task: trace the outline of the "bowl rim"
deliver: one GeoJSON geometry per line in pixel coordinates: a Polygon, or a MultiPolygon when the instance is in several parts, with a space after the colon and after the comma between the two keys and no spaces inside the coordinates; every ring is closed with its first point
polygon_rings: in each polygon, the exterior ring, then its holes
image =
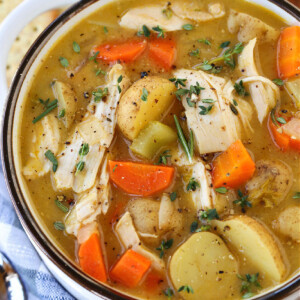
{"type": "MultiPolygon", "coordinates": [[[[11,85],[9,91],[3,111],[1,137],[1,160],[5,179],[9,194],[15,210],[22,225],[26,233],[43,254],[57,267],[67,276],[83,288],[88,290],[98,296],[116,300],[135,299],[113,289],[103,285],[90,277],[80,270],[78,266],[65,257],[43,232],[39,225],[31,213],[18,182],[12,151],[12,140],[13,120],[19,93],[30,66],[30,62],[34,60],[44,45],[55,32],[58,29],[71,18],[83,10],[90,5],[100,0],[81,0],[69,8],[48,26],[39,36],[32,45],[24,57],[18,69],[11,85]]],[[[275,297],[278,299],[285,297],[300,288],[300,274],[297,275],[275,290],[271,290],[264,295],[255,297],[255,299],[266,300],[275,297]]],[[[267,0],[285,11],[300,21],[300,10],[295,6],[285,0],[267,0]]]]}

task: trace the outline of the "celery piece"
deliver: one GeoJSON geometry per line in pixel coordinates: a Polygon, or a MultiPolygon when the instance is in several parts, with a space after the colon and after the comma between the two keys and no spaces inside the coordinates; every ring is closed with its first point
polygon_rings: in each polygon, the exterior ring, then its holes
{"type": "Polygon", "coordinates": [[[151,121],[139,134],[134,140],[130,148],[134,153],[138,155],[148,159],[152,159],[162,148],[167,146],[173,143],[177,140],[177,136],[174,130],[158,121],[151,121]]]}

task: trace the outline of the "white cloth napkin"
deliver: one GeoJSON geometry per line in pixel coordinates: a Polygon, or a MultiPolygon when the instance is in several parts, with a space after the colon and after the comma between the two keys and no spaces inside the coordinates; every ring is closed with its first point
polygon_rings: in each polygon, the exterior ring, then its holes
{"type": "Polygon", "coordinates": [[[38,300],[42,299],[61,300],[73,300],[74,298],[68,294],[49,272],[28,239],[21,225],[15,212],[7,191],[1,166],[0,164],[0,245],[0,249],[11,261],[15,269],[21,277],[22,281],[25,286],[28,298],[28,300],[38,300]]]}

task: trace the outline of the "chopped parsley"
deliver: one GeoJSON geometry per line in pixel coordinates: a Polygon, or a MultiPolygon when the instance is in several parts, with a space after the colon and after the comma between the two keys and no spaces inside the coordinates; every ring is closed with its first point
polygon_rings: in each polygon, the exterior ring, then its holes
{"type": "Polygon", "coordinates": [[[65,115],[65,109],[63,109],[61,110],[60,111],[58,115],[58,118],[63,118],[65,115]]]}
{"type": "Polygon", "coordinates": [[[45,153],[45,157],[52,163],[52,169],[54,173],[57,171],[58,166],[58,162],[54,154],[51,150],[47,150],[45,153]]]}
{"type": "Polygon", "coordinates": [[[197,188],[200,188],[200,184],[194,179],[196,178],[191,178],[188,184],[186,189],[188,190],[186,191],[196,191],[197,188]]]}
{"type": "Polygon", "coordinates": [[[79,151],[80,160],[76,165],[76,171],[75,176],[79,174],[79,172],[80,172],[84,169],[85,163],[83,160],[85,156],[89,153],[89,144],[85,143],[81,146],[81,147],[79,151]]]}
{"type": "Polygon", "coordinates": [[[229,46],[231,42],[230,41],[226,41],[220,44],[220,48],[224,49],[225,48],[229,46]]]}
{"type": "Polygon", "coordinates": [[[212,109],[214,105],[213,104],[206,107],[204,106],[199,106],[200,110],[199,114],[201,115],[205,115],[209,114],[212,109]]]}
{"type": "Polygon", "coordinates": [[[136,34],[139,36],[141,36],[150,37],[151,33],[149,28],[145,25],[143,25],[142,28],[143,29],[136,34]]]}
{"type": "Polygon", "coordinates": [[[197,41],[200,43],[204,43],[206,45],[211,45],[211,42],[209,40],[205,39],[198,39],[197,41]]]}
{"type": "Polygon", "coordinates": [[[211,226],[209,225],[201,225],[199,229],[198,226],[198,221],[195,221],[191,223],[190,229],[191,233],[200,232],[207,231],[211,229],[211,226]]]}
{"type": "Polygon", "coordinates": [[[171,288],[167,288],[167,289],[163,291],[164,295],[168,297],[168,299],[171,299],[173,297],[174,293],[174,292],[171,288]]]}
{"type": "Polygon", "coordinates": [[[169,78],[169,81],[174,82],[175,85],[178,89],[180,85],[184,87],[186,86],[185,81],[186,83],[187,79],[171,78],[170,80],[169,78]]]}
{"type": "Polygon", "coordinates": [[[196,85],[192,85],[191,84],[190,89],[180,88],[175,92],[176,97],[180,102],[182,96],[188,95],[189,98],[191,98],[193,94],[199,96],[201,92],[201,90],[205,90],[205,88],[201,87],[199,83],[200,82],[196,82],[196,85]]]}
{"type": "Polygon", "coordinates": [[[245,212],[245,208],[247,207],[251,208],[252,206],[251,202],[249,201],[248,200],[249,195],[243,195],[242,191],[240,190],[238,190],[238,196],[239,198],[237,200],[233,201],[233,203],[241,206],[243,212],[245,212]]]}
{"type": "Polygon", "coordinates": [[[171,202],[175,201],[177,197],[177,193],[176,192],[172,192],[170,195],[170,198],[171,202]]]}
{"type": "Polygon", "coordinates": [[[121,95],[122,90],[120,86],[121,81],[122,83],[123,77],[124,76],[120,75],[117,81],[118,83],[118,87],[117,85],[118,91],[121,95]]]}
{"type": "Polygon", "coordinates": [[[164,256],[165,252],[165,250],[170,249],[172,247],[173,243],[174,240],[172,239],[168,240],[162,240],[160,247],[156,248],[156,250],[160,251],[160,258],[162,258],[164,256]]]}
{"type": "Polygon", "coordinates": [[[105,25],[103,28],[104,33],[107,34],[108,34],[108,29],[105,25]]]}
{"type": "Polygon", "coordinates": [[[100,68],[98,69],[96,69],[95,72],[96,76],[102,75],[106,75],[108,73],[100,68]]]}
{"type": "Polygon", "coordinates": [[[216,209],[215,208],[213,209],[209,209],[205,211],[202,211],[200,217],[203,221],[203,219],[210,221],[215,219],[219,219],[219,216],[216,209]]]}
{"type": "Polygon", "coordinates": [[[243,293],[242,298],[245,299],[249,298],[255,295],[255,293],[253,293],[253,287],[259,289],[262,287],[258,281],[259,273],[255,273],[257,274],[247,274],[244,276],[238,274],[237,277],[242,281],[240,293],[241,291],[242,295],[243,293]]]}
{"type": "Polygon", "coordinates": [[[165,32],[159,25],[157,26],[152,28],[153,31],[157,32],[157,37],[160,38],[160,37],[163,38],[165,37],[165,32]]]}
{"type": "Polygon", "coordinates": [[[275,115],[276,111],[276,107],[275,107],[271,110],[270,117],[271,115],[271,119],[273,123],[276,127],[279,127],[279,125],[276,119],[275,115]]]}
{"type": "Polygon", "coordinates": [[[58,221],[57,221],[53,223],[55,229],[61,231],[65,230],[65,226],[62,222],[58,221]]]}
{"type": "Polygon", "coordinates": [[[300,199],[300,192],[296,192],[293,196],[292,198],[295,199],[300,199]]]}
{"type": "Polygon", "coordinates": [[[239,96],[249,96],[249,94],[246,90],[243,84],[243,82],[241,79],[239,83],[235,83],[234,86],[235,89],[239,96]]]}
{"type": "Polygon", "coordinates": [[[168,161],[168,158],[172,158],[171,157],[170,153],[169,155],[170,151],[171,150],[167,150],[165,151],[160,155],[158,163],[159,164],[167,165],[168,161]]]}
{"type": "Polygon", "coordinates": [[[64,68],[67,68],[69,65],[69,63],[67,59],[63,57],[60,57],[59,60],[61,64],[64,68]]]}
{"type": "Polygon", "coordinates": [[[148,92],[146,88],[143,88],[141,98],[142,101],[146,102],[148,98],[149,93],[148,92]]]}
{"type": "Polygon", "coordinates": [[[200,58],[200,51],[198,48],[195,50],[191,50],[193,51],[189,52],[189,55],[193,57],[200,58]]]}
{"type": "Polygon", "coordinates": [[[284,81],[281,79],[277,78],[271,81],[274,81],[272,82],[279,86],[283,86],[284,85],[284,81]]]}
{"type": "Polygon", "coordinates": [[[98,90],[93,92],[92,94],[94,97],[94,102],[99,103],[102,99],[108,95],[108,89],[107,87],[103,89],[99,88],[98,89],[98,90]]]}
{"type": "Polygon", "coordinates": [[[194,29],[194,26],[191,24],[186,24],[182,26],[183,29],[187,31],[190,31],[194,29]]]}
{"type": "Polygon", "coordinates": [[[69,208],[62,203],[62,201],[60,201],[57,197],[55,200],[56,207],[57,206],[62,212],[67,213],[69,212],[69,208]]]}
{"type": "Polygon", "coordinates": [[[74,52],[79,53],[80,53],[81,48],[80,47],[78,43],[74,41],[73,44],[73,48],[74,52]]]}
{"type": "Polygon", "coordinates": [[[181,286],[178,290],[178,292],[183,292],[181,291],[186,292],[189,294],[189,293],[193,294],[194,292],[193,288],[191,286],[185,285],[183,286],[181,286]]]}
{"type": "Polygon", "coordinates": [[[215,188],[215,191],[218,193],[222,194],[226,194],[228,191],[229,190],[225,187],[218,187],[220,188],[215,188]]]}

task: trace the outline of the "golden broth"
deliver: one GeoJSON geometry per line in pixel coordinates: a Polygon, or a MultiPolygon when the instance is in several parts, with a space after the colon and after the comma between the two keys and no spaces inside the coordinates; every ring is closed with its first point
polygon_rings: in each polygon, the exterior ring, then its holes
{"type": "MultiPolygon", "coordinates": [[[[63,81],[70,84],[74,89],[78,99],[79,110],[76,116],[76,123],[80,122],[84,115],[92,94],[96,87],[103,85],[105,81],[105,75],[96,75],[97,69],[107,70],[108,65],[87,61],[80,71],[69,78],[65,70],[59,62],[59,57],[64,57],[68,59],[71,69],[88,57],[92,47],[110,41],[122,41],[136,36],[136,32],[118,27],[118,22],[125,11],[140,4],[138,0],[128,0],[124,1],[116,1],[96,11],[74,27],[56,43],[42,61],[28,92],[22,122],[20,154],[23,166],[29,158],[35,125],[31,121],[42,111],[38,99],[54,98],[50,84],[54,79],[63,81]],[[74,53],[72,46],[74,40],[81,46],[80,54],[74,53]],[[97,23],[102,24],[107,23],[108,33],[97,23]]],[[[176,68],[191,68],[205,60],[219,55],[220,51],[219,45],[226,40],[231,41],[231,47],[237,43],[237,37],[227,31],[226,17],[201,24],[192,31],[181,31],[168,34],[178,42],[176,68]],[[212,43],[211,47],[195,42],[199,39],[209,39],[212,43]],[[188,53],[199,48],[199,58],[191,57],[188,53]]],[[[247,215],[259,219],[271,230],[273,221],[284,208],[293,204],[299,205],[299,200],[291,198],[299,186],[299,155],[294,152],[282,152],[275,147],[270,137],[267,127],[266,122],[261,126],[255,116],[251,122],[255,132],[252,137],[244,142],[246,146],[253,154],[256,161],[265,158],[276,158],[284,161],[292,168],[294,175],[294,182],[291,190],[284,201],[278,207],[268,208],[259,205],[247,210],[247,215]]],[[[54,203],[55,196],[64,194],[68,200],[73,198],[72,193],[57,193],[52,187],[50,175],[34,180],[26,180],[34,205],[49,230],[68,257],[77,261],[76,250],[76,240],[53,227],[54,221],[63,221],[65,214],[58,209],[54,203]]],[[[123,250],[113,231],[111,221],[114,216],[116,207],[125,207],[127,202],[132,198],[113,186],[112,203],[107,215],[99,218],[104,234],[104,242],[108,259],[108,265],[112,266],[123,250]]],[[[192,204],[179,177],[175,184],[184,218],[184,227],[181,233],[174,239],[173,247],[167,251],[164,258],[167,263],[173,253],[190,235],[190,225],[196,218],[192,204]]],[[[240,0],[220,0],[224,5],[227,12],[231,8],[248,13],[266,22],[275,28],[280,29],[286,25],[281,19],[272,13],[262,8],[240,0]]],[[[157,75],[168,78],[173,77],[171,73],[163,73],[144,55],[134,63],[128,65],[127,71],[133,82],[139,79],[141,72],[146,71],[151,75],[157,75]]],[[[276,66],[276,51],[277,43],[261,45],[259,52],[263,73],[271,79],[277,77],[276,66]]],[[[289,266],[289,277],[299,270],[299,261],[300,245],[274,232],[279,240],[286,254],[289,266]]],[[[129,150],[129,143],[118,130],[110,150],[112,159],[119,160],[139,160],[129,150]]],[[[159,292],[150,294],[142,287],[132,291],[116,284],[116,288],[140,297],[150,299],[167,299],[161,291],[170,285],[170,279],[166,276],[159,292]]],[[[173,121],[173,113],[180,114],[183,110],[181,103],[177,101],[165,118],[164,123],[175,128],[173,121]]],[[[281,88],[282,107],[291,110],[296,110],[289,96],[281,88]]],[[[247,261],[239,260],[239,273],[255,273],[256,271],[247,261]]],[[[238,70],[225,69],[218,75],[236,80],[240,77],[238,70]]],[[[263,273],[259,280],[264,290],[270,288],[277,284],[264,278],[263,273]]],[[[67,139],[68,133],[61,123],[62,142],[67,139]]],[[[240,287],[236,287],[236,292],[232,298],[240,298],[240,287]]],[[[144,0],[142,4],[153,3],[163,3],[157,0],[144,0]]],[[[234,206],[234,214],[241,214],[240,207],[234,206]]],[[[158,253],[157,246],[148,246],[153,252],[158,253]]],[[[203,0],[203,6],[212,1],[203,0]]],[[[157,157],[153,162],[157,162],[157,157]]]]}

